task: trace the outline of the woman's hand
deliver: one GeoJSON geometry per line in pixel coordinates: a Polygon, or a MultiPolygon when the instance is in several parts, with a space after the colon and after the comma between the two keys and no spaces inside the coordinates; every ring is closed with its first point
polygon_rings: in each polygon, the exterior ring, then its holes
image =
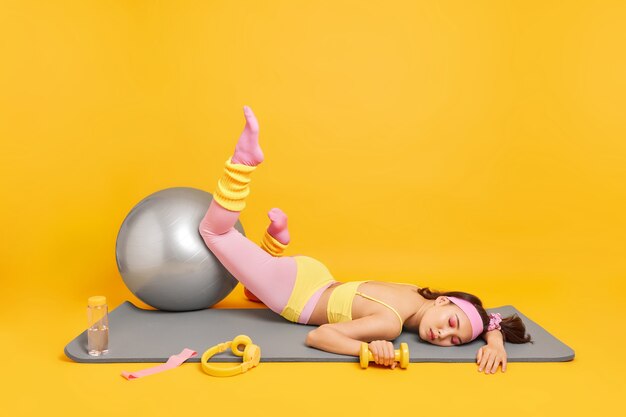
{"type": "Polygon", "coordinates": [[[506,372],[507,358],[506,351],[503,344],[495,343],[487,344],[478,349],[477,358],[478,371],[482,372],[484,368],[485,374],[494,374],[497,370],[500,363],[502,372],[506,372]]]}
{"type": "Polygon", "coordinates": [[[368,347],[372,354],[375,363],[386,366],[390,366],[393,370],[396,366],[394,347],[392,343],[388,341],[382,340],[377,340],[369,343],[368,347]]]}

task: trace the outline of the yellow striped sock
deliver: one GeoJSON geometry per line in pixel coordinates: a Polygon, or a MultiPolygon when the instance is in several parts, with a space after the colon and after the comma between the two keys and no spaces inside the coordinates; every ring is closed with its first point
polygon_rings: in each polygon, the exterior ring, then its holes
{"type": "Polygon", "coordinates": [[[250,194],[249,186],[251,173],[256,169],[256,166],[251,166],[240,164],[233,164],[230,159],[226,161],[223,175],[218,182],[218,186],[213,195],[214,199],[223,207],[231,211],[241,211],[246,207],[245,198],[250,194]]]}
{"type": "Polygon", "coordinates": [[[264,250],[270,254],[275,257],[280,257],[284,252],[288,246],[288,244],[284,244],[280,242],[270,235],[268,231],[266,230],[262,241],[260,246],[264,250]]]}

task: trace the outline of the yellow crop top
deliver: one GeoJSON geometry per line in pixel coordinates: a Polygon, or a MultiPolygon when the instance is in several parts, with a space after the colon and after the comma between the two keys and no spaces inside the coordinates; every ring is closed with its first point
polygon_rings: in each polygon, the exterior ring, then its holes
{"type": "Polygon", "coordinates": [[[336,287],[332,292],[329,298],[327,309],[327,318],[329,323],[343,322],[352,320],[352,305],[355,294],[381,304],[393,311],[400,321],[401,327],[402,329],[403,322],[402,318],[397,310],[388,304],[375,298],[362,293],[358,289],[359,285],[362,283],[373,281],[371,280],[367,280],[363,281],[352,281],[346,282],[336,287]]]}

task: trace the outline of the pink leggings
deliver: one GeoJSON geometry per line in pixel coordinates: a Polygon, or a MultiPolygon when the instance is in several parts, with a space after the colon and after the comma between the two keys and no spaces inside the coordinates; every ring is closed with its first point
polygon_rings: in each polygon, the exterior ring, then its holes
{"type": "MultiPolygon", "coordinates": [[[[297,272],[297,265],[294,257],[273,257],[233,228],[239,216],[239,212],[229,211],[213,200],[199,227],[200,232],[206,245],[230,273],[273,311],[280,314],[288,302],[295,283],[297,272]]],[[[327,286],[317,291],[308,301],[297,322],[304,324],[308,323],[311,313],[327,286]]]]}

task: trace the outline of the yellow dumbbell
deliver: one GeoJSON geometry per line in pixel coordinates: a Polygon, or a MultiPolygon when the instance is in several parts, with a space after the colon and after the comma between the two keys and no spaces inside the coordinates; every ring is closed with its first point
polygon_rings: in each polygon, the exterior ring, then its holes
{"type": "MultiPolygon", "coordinates": [[[[401,343],[400,348],[394,351],[394,360],[400,362],[400,367],[404,369],[408,367],[410,357],[409,352],[408,343],[401,343]]],[[[369,362],[374,360],[372,352],[370,351],[367,343],[363,342],[361,346],[360,355],[360,364],[363,369],[368,368],[369,362]]]]}

